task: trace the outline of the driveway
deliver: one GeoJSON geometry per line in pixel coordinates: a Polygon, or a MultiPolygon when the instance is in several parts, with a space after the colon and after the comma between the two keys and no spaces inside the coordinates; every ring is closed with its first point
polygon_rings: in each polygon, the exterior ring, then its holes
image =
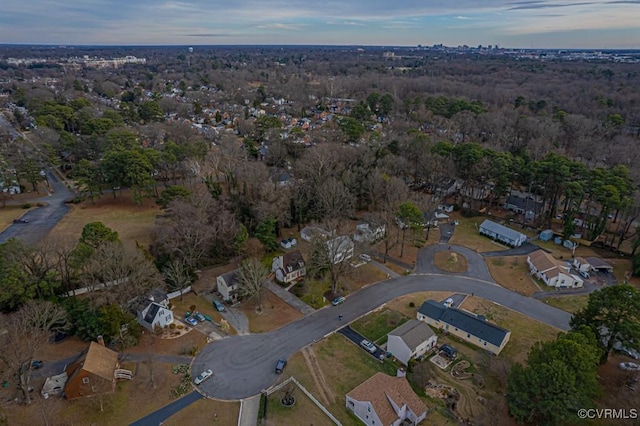
{"type": "Polygon", "coordinates": [[[482,256],[476,252],[466,247],[454,245],[449,245],[440,243],[427,246],[419,250],[417,257],[417,264],[415,272],[417,274],[425,273],[451,275],[452,276],[463,276],[491,282],[494,282],[489,272],[485,262],[482,256]],[[452,273],[446,272],[436,267],[434,260],[435,253],[441,251],[450,251],[460,254],[466,258],[468,265],[467,271],[460,273],[452,273]]]}
{"type": "Polygon", "coordinates": [[[154,426],[159,425],[172,415],[185,408],[195,402],[203,398],[201,394],[196,391],[194,391],[173,402],[141,419],[140,419],[129,426],[154,426]]]}
{"type": "Polygon", "coordinates": [[[66,188],[64,184],[58,180],[57,176],[49,170],[47,170],[47,177],[53,191],[50,195],[41,197],[29,202],[34,203],[39,202],[46,203],[46,205],[27,212],[22,218],[28,220],[28,223],[13,223],[0,233],[0,243],[4,243],[11,238],[16,238],[28,244],[36,244],[41,241],[62,218],[68,212],[69,208],[63,201],[71,198],[74,194],[66,188]]]}
{"type": "Polygon", "coordinates": [[[453,236],[455,229],[455,222],[445,222],[447,223],[443,223],[439,224],[440,238],[440,243],[448,243],[452,236],[453,236]]]}
{"type": "Polygon", "coordinates": [[[363,340],[367,339],[367,337],[360,334],[347,325],[337,331],[343,335],[357,346],[363,351],[378,360],[382,358],[383,359],[386,354],[386,351],[382,350],[379,346],[372,342],[376,347],[376,352],[372,353],[363,348],[360,344],[363,340]]]}
{"type": "Polygon", "coordinates": [[[561,330],[569,330],[569,313],[486,281],[468,277],[440,274],[422,274],[405,276],[380,282],[367,287],[350,296],[346,302],[336,307],[330,306],[320,309],[309,315],[276,330],[263,334],[235,336],[214,342],[201,350],[192,364],[192,371],[197,372],[210,368],[214,371],[215,377],[199,386],[201,391],[212,397],[225,400],[237,400],[253,396],[273,385],[279,377],[274,370],[278,358],[288,358],[306,346],[322,339],[348,323],[358,318],[383,304],[400,296],[421,291],[445,291],[474,294],[561,330]],[[339,314],[343,315],[342,321],[337,318],[339,314]]]}

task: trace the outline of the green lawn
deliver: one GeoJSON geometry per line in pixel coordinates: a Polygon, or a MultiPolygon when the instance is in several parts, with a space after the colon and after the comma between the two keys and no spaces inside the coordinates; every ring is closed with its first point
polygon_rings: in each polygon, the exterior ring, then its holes
{"type": "Polygon", "coordinates": [[[410,319],[410,318],[396,311],[385,308],[381,310],[373,312],[351,324],[352,328],[373,342],[380,344],[386,342],[386,337],[388,333],[401,325],[410,319]]]}

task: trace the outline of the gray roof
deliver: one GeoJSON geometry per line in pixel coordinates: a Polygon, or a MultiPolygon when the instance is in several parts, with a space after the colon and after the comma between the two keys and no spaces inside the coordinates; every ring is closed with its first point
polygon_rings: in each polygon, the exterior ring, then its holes
{"type": "Polygon", "coordinates": [[[528,211],[532,211],[538,213],[542,211],[543,204],[537,201],[530,196],[529,197],[517,195],[513,193],[509,195],[506,204],[512,205],[523,210],[528,211]]]}
{"type": "Polygon", "coordinates": [[[584,259],[595,269],[604,269],[613,270],[613,266],[602,258],[592,257],[588,257],[584,259]]]}
{"type": "Polygon", "coordinates": [[[526,235],[507,227],[491,221],[487,219],[480,226],[481,230],[483,228],[488,230],[498,235],[500,235],[514,241],[521,239],[522,237],[526,238],[526,235]]]}
{"type": "Polygon", "coordinates": [[[419,313],[436,320],[444,322],[467,333],[471,334],[480,339],[488,342],[496,346],[500,346],[509,332],[509,331],[488,322],[482,318],[467,312],[453,308],[448,308],[441,303],[431,300],[426,300],[418,310],[419,313]]]}
{"type": "Polygon", "coordinates": [[[425,323],[416,319],[411,319],[387,334],[400,337],[411,350],[413,350],[433,336],[435,335],[432,329],[425,323]]]}
{"type": "Polygon", "coordinates": [[[149,323],[147,324],[152,324],[158,312],[162,306],[157,303],[153,302],[152,302],[144,318],[144,322],[149,323]]]}
{"type": "Polygon", "coordinates": [[[224,281],[227,286],[229,286],[233,285],[237,275],[240,269],[236,269],[225,273],[219,276],[224,280],[224,281]]]}

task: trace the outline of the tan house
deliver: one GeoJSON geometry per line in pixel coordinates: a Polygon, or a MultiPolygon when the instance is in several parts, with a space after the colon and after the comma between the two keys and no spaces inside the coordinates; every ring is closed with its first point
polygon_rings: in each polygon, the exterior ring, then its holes
{"type": "Polygon", "coordinates": [[[445,304],[431,300],[426,300],[419,309],[417,315],[417,319],[424,322],[433,327],[445,330],[447,332],[476,345],[496,355],[500,353],[510,339],[510,331],[488,322],[483,316],[473,314],[466,311],[446,306],[445,304]]]}
{"type": "Polygon", "coordinates": [[[416,425],[426,418],[427,408],[425,404],[415,393],[402,373],[399,377],[393,377],[379,372],[346,394],[346,407],[366,425],[381,426],[416,425]]]}
{"type": "Polygon", "coordinates": [[[570,273],[571,267],[566,263],[556,259],[548,253],[543,250],[538,250],[527,256],[527,262],[529,266],[531,275],[534,275],[541,280],[548,286],[557,287],[579,288],[583,286],[583,279],[578,276],[570,273]]]}
{"type": "Polygon", "coordinates": [[[64,395],[68,400],[99,394],[111,393],[115,390],[116,378],[116,371],[119,367],[118,357],[118,353],[105,347],[102,339],[100,338],[101,343],[91,342],[88,351],[78,360],[67,367],[65,371],[68,377],[64,389],[64,395]]]}

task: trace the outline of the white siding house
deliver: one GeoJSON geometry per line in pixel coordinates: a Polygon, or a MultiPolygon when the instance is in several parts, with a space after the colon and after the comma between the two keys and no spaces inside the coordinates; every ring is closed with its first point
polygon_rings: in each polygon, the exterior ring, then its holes
{"type": "Polygon", "coordinates": [[[153,331],[157,326],[163,328],[169,326],[174,320],[173,312],[168,307],[156,302],[150,302],[144,310],[139,311],[137,317],[138,323],[148,329],[153,331]]]}
{"type": "Polygon", "coordinates": [[[579,288],[583,286],[583,279],[576,275],[570,273],[571,269],[569,265],[552,257],[552,256],[543,250],[538,250],[527,256],[527,262],[529,266],[531,274],[543,281],[547,286],[571,288],[579,288]]]}
{"type": "Polygon", "coordinates": [[[481,234],[502,242],[513,247],[519,247],[527,241],[527,237],[526,235],[512,229],[486,219],[479,227],[479,233],[481,234]]]}
{"type": "Polygon", "coordinates": [[[379,426],[417,425],[427,417],[427,408],[424,403],[415,393],[404,376],[394,377],[379,372],[349,392],[346,396],[346,408],[367,425],[379,426]]]}
{"type": "Polygon", "coordinates": [[[398,360],[406,366],[410,360],[421,356],[435,347],[437,343],[437,336],[429,326],[425,323],[416,319],[412,319],[389,333],[387,343],[387,352],[389,352],[398,360]]]}
{"type": "Polygon", "coordinates": [[[238,269],[231,271],[217,277],[216,281],[217,283],[217,290],[220,294],[225,302],[229,302],[233,303],[239,301],[239,289],[237,281],[236,276],[239,271],[238,269]]]}

